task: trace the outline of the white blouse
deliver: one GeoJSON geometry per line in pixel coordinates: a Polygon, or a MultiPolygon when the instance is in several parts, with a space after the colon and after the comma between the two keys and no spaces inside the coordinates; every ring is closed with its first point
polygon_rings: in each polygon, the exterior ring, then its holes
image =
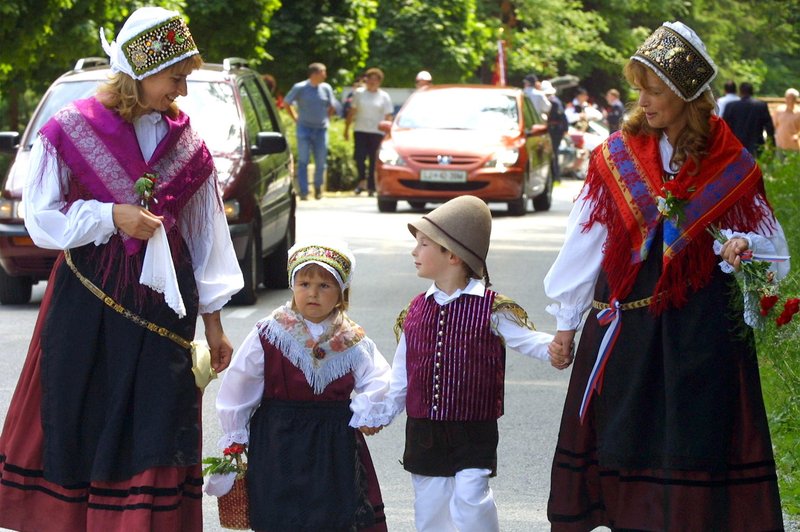
{"type": "MultiPolygon", "coordinates": [[[[222,450],[234,443],[249,443],[249,421],[263,398],[265,382],[264,367],[264,353],[258,328],[254,327],[236,352],[230,365],[226,371],[216,399],[216,407],[223,432],[219,445],[222,450]]],[[[380,426],[373,413],[376,404],[381,404],[389,387],[390,366],[376,346],[369,357],[361,357],[360,362],[352,371],[355,380],[354,395],[351,399],[350,407],[353,412],[349,426],[356,428],[363,426],[375,427],[380,426]]],[[[304,319],[309,332],[315,341],[323,334],[328,326],[328,320],[318,324],[304,319]]]]}
{"type": "MultiPolygon", "coordinates": [[[[61,192],[68,188],[68,173],[65,168],[61,175],[57,175],[58,166],[52,153],[44,148],[42,141],[38,136],[31,149],[29,174],[23,192],[23,205],[26,228],[37,246],[49,249],[68,249],[92,243],[99,245],[106,243],[116,231],[112,214],[113,203],[106,203],[95,200],[76,200],[65,213],[61,209],[67,204],[61,192]],[[37,179],[43,168],[42,179],[37,179]]],[[[209,223],[192,228],[194,238],[187,238],[199,294],[199,313],[210,313],[219,310],[244,285],[224,213],[219,207],[221,201],[217,181],[213,175],[204,186],[215,188],[212,194],[196,194],[190,201],[206,201],[203,212],[212,213],[209,223]]],[[[140,149],[145,160],[149,160],[161,139],[168,133],[168,127],[160,113],[151,113],[135,119],[134,126],[140,149]]],[[[180,230],[185,237],[188,233],[187,226],[181,225],[180,230]]]]}
{"type": "MultiPolygon", "coordinates": [[[[505,345],[525,356],[542,360],[549,360],[547,349],[553,338],[551,334],[531,330],[518,324],[514,319],[504,312],[492,312],[491,319],[492,332],[504,340],[505,345]]],[[[402,333],[393,359],[390,389],[383,406],[376,409],[376,420],[382,425],[387,425],[400,413],[405,409],[407,386],[406,355],[406,342],[404,333],[402,333]]],[[[441,290],[433,283],[426,293],[426,297],[434,297],[438,305],[445,305],[454,301],[462,295],[473,295],[483,297],[486,289],[483,283],[476,279],[471,279],[467,286],[463,289],[456,290],[453,294],[448,294],[441,290]]]]}
{"type": "MultiPolygon", "coordinates": [[[[588,222],[593,206],[587,199],[587,187],[584,186],[570,213],[567,224],[565,241],[556,259],[544,279],[545,294],[558,303],[547,306],[547,311],[557,319],[557,330],[577,330],[583,321],[583,316],[592,303],[595,285],[600,272],[603,255],[602,249],[607,237],[607,228],[596,222],[589,231],[583,232],[584,224],[588,222]]],[[[744,233],[735,233],[725,230],[729,238],[734,236],[746,238],[753,253],[784,255],[788,256],[788,245],[782,229],[777,220],[773,217],[774,231],[763,222],[756,232],[744,233]]],[[[673,150],[666,136],[662,135],[659,145],[662,163],[665,172],[674,173],[668,166],[673,150]]],[[[774,263],[771,268],[776,272],[776,279],[781,279],[788,274],[790,266],[788,259],[786,262],[774,263]]],[[[727,272],[726,262],[722,261],[719,266],[727,272]]],[[[751,322],[746,315],[746,321],[751,322]]]]}

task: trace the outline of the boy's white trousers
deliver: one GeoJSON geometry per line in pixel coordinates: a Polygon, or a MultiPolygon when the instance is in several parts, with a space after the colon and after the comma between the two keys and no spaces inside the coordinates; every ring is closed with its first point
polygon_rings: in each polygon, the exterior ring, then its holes
{"type": "Polygon", "coordinates": [[[454,477],[434,477],[412,474],[412,482],[415,494],[414,507],[416,528],[418,532],[499,532],[497,509],[489,483],[490,469],[466,469],[457,472],[454,477]]]}

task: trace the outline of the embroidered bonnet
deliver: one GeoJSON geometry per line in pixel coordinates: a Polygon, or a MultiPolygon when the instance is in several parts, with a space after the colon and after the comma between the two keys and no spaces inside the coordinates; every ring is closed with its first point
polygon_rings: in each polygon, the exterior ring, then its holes
{"type": "Polygon", "coordinates": [[[159,7],[144,7],[134,11],[126,21],[115,40],[110,43],[106,39],[104,29],[100,28],[100,36],[102,47],[110,59],[111,71],[122,72],[137,80],[141,80],[187,58],[199,53],[187,26],[178,12],[172,11],[159,7]]]}
{"type": "Polygon", "coordinates": [[[631,58],[646,65],[666,83],[669,88],[685,101],[691,101],[710,88],[710,84],[716,76],[718,70],[708,53],[704,44],[693,30],[681,22],[666,22],[648,37],[631,58]]]}
{"type": "Polygon", "coordinates": [[[321,242],[296,244],[288,251],[288,271],[290,288],[294,288],[294,281],[297,271],[310,264],[317,264],[333,275],[343,293],[350,285],[355,268],[355,257],[345,242],[338,241],[321,242]]]}

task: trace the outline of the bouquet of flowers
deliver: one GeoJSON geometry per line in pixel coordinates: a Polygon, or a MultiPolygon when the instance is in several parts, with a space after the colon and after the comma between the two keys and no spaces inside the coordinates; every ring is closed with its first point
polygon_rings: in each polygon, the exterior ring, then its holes
{"type": "MultiPolygon", "coordinates": [[[[754,254],[750,249],[741,254],[742,260],[740,270],[741,287],[745,298],[745,314],[746,320],[751,326],[763,328],[767,319],[772,315],[781,298],[779,281],[775,279],[774,272],[770,270],[771,263],[787,260],[790,257],[754,254]]],[[[800,312],[800,298],[792,297],[787,297],[784,302],[782,312],[774,321],[779,328],[789,323],[794,315],[800,312]]],[[[720,229],[711,225],[707,230],[719,243],[723,244],[729,239],[720,229]]]]}
{"type": "Polygon", "coordinates": [[[247,470],[246,456],[247,458],[246,445],[235,443],[223,450],[223,457],[206,457],[201,462],[206,466],[203,470],[203,476],[210,475],[223,475],[235,473],[235,478],[232,489],[224,495],[218,497],[219,520],[222,527],[231,529],[244,530],[250,528],[249,515],[249,505],[245,475],[247,470]]]}
{"type": "Polygon", "coordinates": [[[134,186],[134,190],[140,199],[140,205],[149,211],[149,203],[151,199],[157,203],[157,200],[153,197],[156,184],[158,179],[158,175],[154,173],[144,173],[140,178],[135,181],[134,186]]]}
{"type": "Polygon", "coordinates": [[[695,187],[688,187],[684,182],[676,180],[672,180],[664,182],[662,189],[664,196],[657,197],[657,207],[660,213],[666,217],[671,218],[679,225],[683,216],[684,209],[689,200],[691,193],[695,191],[695,187]]]}

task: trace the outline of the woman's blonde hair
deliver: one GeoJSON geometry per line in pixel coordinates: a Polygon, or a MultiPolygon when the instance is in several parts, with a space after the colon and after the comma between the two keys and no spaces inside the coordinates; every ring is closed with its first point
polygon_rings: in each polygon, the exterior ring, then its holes
{"type": "MultiPolygon", "coordinates": [[[[141,87],[141,82],[124,73],[119,72],[112,75],[109,80],[98,88],[98,96],[100,100],[106,107],[117,111],[124,120],[131,122],[140,116],[148,112],[143,100],[143,93],[141,87]]],[[[167,72],[186,76],[203,65],[203,60],[199,54],[195,54],[163,70],[167,72]]],[[[178,108],[174,101],[166,112],[168,116],[174,118],[178,116],[178,108]]]]}
{"type": "MultiPolygon", "coordinates": [[[[310,263],[297,270],[295,274],[295,280],[301,277],[310,278],[319,277],[332,280],[335,285],[339,287],[338,282],[333,274],[318,264],[310,263]]],[[[348,286],[344,291],[339,291],[339,301],[336,308],[342,311],[348,310],[349,306],[349,294],[350,290],[348,286]]],[[[296,303],[293,296],[292,301],[292,309],[297,311],[296,303]]]]}
{"type": "MultiPolygon", "coordinates": [[[[691,159],[695,164],[695,173],[699,167],[700,161],[707,155],[710,135],[710,118],[715,107],[715,101],[710,90],[706,90],[694,100],[687,102],[685,107],[686,121],[686,126],[674,141],[674,151],[670,163],[679,168],[687,159],[691,159]]],[[[660,130],[652,128],[647,122],[644,110],[636,104],[631,111],[630,116],[623,124],[622,128],[625,133],[633,135],[643,134],[655,136],[660,135],[660,130]]],[[[624,76],[630,84],[642,88],[649,68],[639,61],[630,60],[624,68],[624,76]]]]}

